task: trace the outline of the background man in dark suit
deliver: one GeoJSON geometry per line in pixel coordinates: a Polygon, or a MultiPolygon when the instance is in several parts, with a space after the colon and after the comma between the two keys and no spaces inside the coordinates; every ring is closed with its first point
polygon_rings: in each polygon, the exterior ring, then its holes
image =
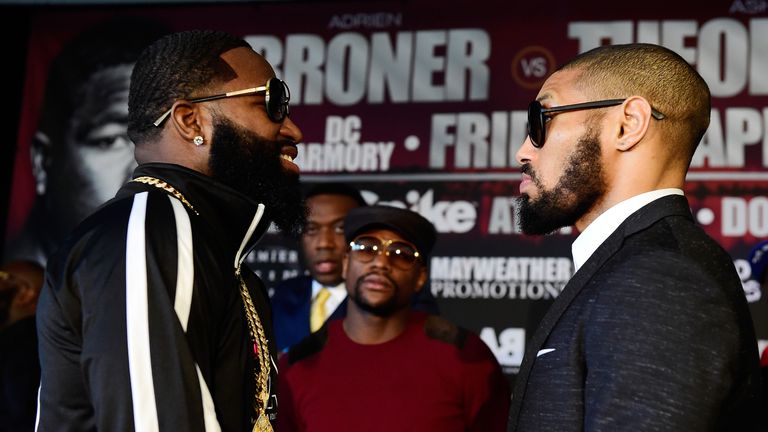
{"type": "Polygon", "coordinates": [[[529,135],[516,156],[522,167],[520,225],[527,234],[542,234],[573,224],[582,232],[572,246],[576,272],[548,312],[530,342],[513,393],[509,430],[635,430],[757,430],[760,392],[756,340],[745,297],[731,258],[695,224],[682,190],[690,160],[710,121],[710,95],[706,83],[684,59],[666,48],[645,44],[602,46],[578,56],[549,77],[529,109],[529,135]]]}
{"type": "MultiPolygon", "coordinates": [[[[276,288],[271,300],[274,313],[274,324],[276,341],[278,350],[283,351],[318,329],[327,321],[345,317],[347,308],[346,302],[347,294],[343,276],[343,261],[348,245],[344,238],[344,219],[351,209],[368,205],[359,190],[345,183],[322,183],[314,186],[306,192],[305,199],[308,210],[307,223],[301,237],[301,247],[305,269],[309,274],[283,281],[276,288]]],[[[412,305],[415,309],[435,314],[440,313],[435,299],[428,286],[415,294],[412,305]]]]}
{"type": "Polygon", "coordinates": [[[301,244],[304,263],[309,274],[286,280],[277,286],[271,300],[274,313],[274,325],[277,348],[282,351],[299,341],[317,329],[328,319],[333,319],[344,316],[346,293],[343,277],[343,259],[347,246],[344,240],[343,221],[350,209],[366,205],[365,201],[358,190],[346,184],[334,183],[321,183],[309,190],[305,196],[308,213],[307,223],[302,233],[301,244]],[[315,327],[312,326],[312,312],[315,312],[315,327]]]}

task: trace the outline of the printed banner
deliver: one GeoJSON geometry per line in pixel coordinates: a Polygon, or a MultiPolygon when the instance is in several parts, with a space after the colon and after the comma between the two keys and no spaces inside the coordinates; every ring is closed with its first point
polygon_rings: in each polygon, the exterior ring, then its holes
{"type": "MultiPolygon", "coordinates": [[[[461,0],[453,2],[413,1],[290,3],[121,9],[120,16],[138,17],[166,27],[170,31],[197,28],[223,29],[244,37],[256,51],[262,52],[291,89],[292,117],[305,134],[297,159],[304,182],[350,182],[360,187],[369,203],[388,203],[416,210],[434,223],[440,234],[430,264],[430,288],[445,317],[480,334],[511,378],[518,370],[525,347],[538,322],[574,272],[569,247],[577,233],[569,227],[546,237],[522,236],[517,224],[516,201],[520,176],[515,154],[526,135],[526,108],[545,79],[559,66],[577,54],[603,44],[647,42],[668,46],[689,61],[707,81],[713,96],[712,122],[693,160],[685,191],[697,222],[732,255],[753,313],[761,350],[768,342],[768,305],[759,281],[753,279],[747,258],[752,246],[768,237],[768,23],[768,1],[678,2],[650,1],[633,14],[618,13],[609,1],[581,2],[577,8],[565,0],[514,6],[506,3],[461,0]]],[[[79,200],[50,197],[54,193],[77,195],[83,191],[44,187],[47,176],[55,175],[57,160],[46,163],[45,144],[38,132],[50,64],[72,39],[90,27],[113,18],[111,13],[82,10],[40,14],[33,22],[8,227],[6,257],[13,255],[25,238],[40,243],[39,256],[45,257],[67,226],[57,230],[49,227],[24,235],[35,215],[52,224],[64,206],[92,205],[79,200]]],[[[271,232],[247,260],[271,287],[304,271],[297,242],[271,232]]],[[[101,156],[91,182],[108,177],[116,160],[130,157],[123,129],[116,127],[91,140],[86,149],[101,156]]],[[[143,25],[124,29],[132,38],[142,34],[143,25]]]]}

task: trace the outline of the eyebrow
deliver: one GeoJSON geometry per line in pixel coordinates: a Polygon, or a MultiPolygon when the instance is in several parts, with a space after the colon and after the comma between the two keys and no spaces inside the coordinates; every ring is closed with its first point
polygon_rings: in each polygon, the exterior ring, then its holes
{"type": "Polygon", "coordinates": [[[549,99],[551,99],[554,97],[549,93],[545,93],[536,98],[537,101],[541,103],[542,102],[549,99]]]}
{"type": "Polygon", "coordinates": [[[320,223],[315,220],[309,219],[307,220],[307,224],[311,223],[317,225],[334,225],[344,221],[346,217],[340,217],[335,219],[334,219],[325,224],[320,223]]]}

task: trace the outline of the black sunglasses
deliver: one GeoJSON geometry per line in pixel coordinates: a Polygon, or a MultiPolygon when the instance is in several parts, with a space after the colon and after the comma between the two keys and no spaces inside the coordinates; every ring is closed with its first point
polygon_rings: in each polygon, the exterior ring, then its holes
{"type": "MultiPolygon", "coordinates": [[[[528,122],[527,131],[532,143],[535,148],[539,148],[543,147],[546,136],[546,122],[551,118],[551,114],[570,111],[584,110],[608,107],[622,104],[627,99],[610,99],[605,100],[573,104],[547,108],[543,108],[540,102],[536,100],[532,101],[528,107],[528,122]]],[[[656,119],[660,120],[665,118],[664,114],[651,107],[652,116],[656,119]]]]}
{"type": "Polygon", "coordinates": [[[409,269],[419,260],[421,256],[416,247],[406,242],[398,240],[385,240],[370,236],[361,236],[349,243],[350,255],[355,259],[361,262],[366,263],[373,261],[376,256],[383,253],[394,267],[404,270],[409,269]]]}
{"type": "MultiPolygon", "coordinates": [[[[274,122],[279,123],[283,121],[290,113],[289,109],[290,91],[286,83],[277,78],[272,78],[263,86],[240,90],[209,96],[189,99],[189,102],[196,103],[209,101],[244,95],[248,95],[265,92],[265,105],[268,117],[274,122]]],[[[171,113],[172,108],[159,117],[153,124],[158,128],[171,113]]]]}

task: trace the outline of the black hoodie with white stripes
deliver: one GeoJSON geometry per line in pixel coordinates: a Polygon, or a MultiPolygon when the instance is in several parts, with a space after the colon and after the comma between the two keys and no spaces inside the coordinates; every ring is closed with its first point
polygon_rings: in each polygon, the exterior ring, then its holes
{"type": "MultiPolygon", "coordinates": [[[[38,305],[37,320],[42,371],[37,430],[131,430],[238,431],[250,430],[253,420],[254,368],[257,368],[235,270],[269,225],[264,206],[200,173],[176,165],[154,163],[138,166],[133,177],[151,176],[168,183],[186,199],[186,204],[163,188],[130,181],[108,202],[82,223],[48,262],[45,284],[38,305]]],[[[261,281],[243,265],[243,275],[267,335],[271,356],[275,355],[268,296],[261,281]]],[[[270,380],[271,395],[268,413],[276,416],[276,368],[273,363],[270,380]]]]}

